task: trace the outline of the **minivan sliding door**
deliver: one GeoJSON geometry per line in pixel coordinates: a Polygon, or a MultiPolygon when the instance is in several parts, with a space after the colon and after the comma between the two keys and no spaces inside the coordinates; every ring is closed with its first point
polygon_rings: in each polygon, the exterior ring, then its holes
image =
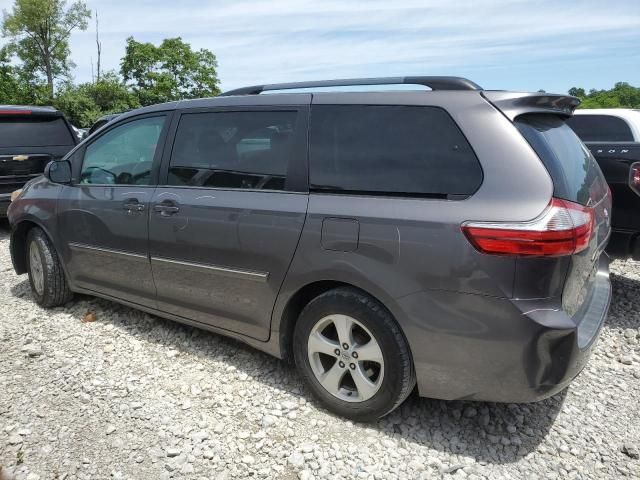
{"type": "Polygon", "coordinates": [[[179,119],[170,157],[165,159],[165,184],[158,187],[152,199],[149,223],[150,255],[159,308],[172,314],[263,340],[268,339],[272,309],[297,245],[305,220],[308,196],[306,191],[306,144],[308,107],[293,106],[278,108],[243,108],[232,110],[184,111],[179,119]]]}

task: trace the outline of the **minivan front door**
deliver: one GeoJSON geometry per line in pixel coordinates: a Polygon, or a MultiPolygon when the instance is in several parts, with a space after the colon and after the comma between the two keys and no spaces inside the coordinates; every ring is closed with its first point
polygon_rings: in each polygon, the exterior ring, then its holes
{"type": "Polygon", "coordinates": [[[74,164],[74,181],[72,185],[65,186],[58,202],[60,232],[67,269],[74,286],[115,297],[146,306],[155,307],[155,292],[148,253],[148,226],[149,204],[153,194],[155,181],[153,169],[155,158],[159,161],[162,149],[158,147],[164,135],[166,116],[156,114],[117,125],[97,137],[78,153],[81,157],[74,164]]]}
{"type": "Polygon", "coordinates": [[[166,185],[158,187],[152,199],[149,221],[150,256],[158,297],[158,308],[176,315],[262,340],[268,340],[272,308],[296,248],[306,216],[308,196],[298,179],[307,177],[299,167],[306,168],[306,136],[308,109],[290,107],[276,110],[213,111],[181,114],[170,158],[164,156],[166,185]]]}

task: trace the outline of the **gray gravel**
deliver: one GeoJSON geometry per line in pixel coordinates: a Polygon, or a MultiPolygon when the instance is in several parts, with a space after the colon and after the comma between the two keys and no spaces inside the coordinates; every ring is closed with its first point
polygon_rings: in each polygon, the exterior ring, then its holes
{"type": "Polygon", "coordinates": [[[167,321],[109,302],[82,296],[66,307],[47,311],[33,304],[26,276],[16,276],[10,266],[6,225],[0,235],[0,479],[120,479],[343,478],[383,479],[388,478],[640,478],[640,263],[618,261],[613,265],[614,305],[589,365],[566,392],[541,403],[524,405],[434,401],[412,397],[397,411],[376,424],[359,425],[331,415],[313,401],[293,369],[276,360],[232,340],[167,321]],[[81,322],[87,312],[96,312],[96,322],[81,322]]]}

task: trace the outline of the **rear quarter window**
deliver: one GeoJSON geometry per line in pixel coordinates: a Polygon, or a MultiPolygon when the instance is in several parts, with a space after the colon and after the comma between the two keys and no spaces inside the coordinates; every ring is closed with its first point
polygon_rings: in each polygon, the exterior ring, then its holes
{"type": "Polygon", "coordinates": [[[0,117],[0,147],[37,147],[58,146],[75,145],[70,129],[67,126],[63,118],[59,117],[36,117],[20,118],[12,117],[4,118],[0,117]]]}
{"type": "Polygon", "coordinates": [[[632,132],[629,126],[625,120],[621,118],[609,115],[590,115],[575,115],[567,120],[567,123],[584,142],[633,142],[634,140],[632,132]]]}
{"type": "Polygon", "coordinates": [[[317,105],[312,108],[310,138],[310,186],[313,191],[411,196],[439,197],[458,196],[466,197],[474,193],[482,182],[482,170],[479,162],[467,140],[447,112],[437,107],[356,105],[317,105]]]}

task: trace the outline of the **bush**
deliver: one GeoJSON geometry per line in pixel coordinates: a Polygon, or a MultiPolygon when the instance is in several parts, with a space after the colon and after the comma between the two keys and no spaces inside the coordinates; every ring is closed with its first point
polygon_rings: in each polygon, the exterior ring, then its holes
{"type": "Polygon", "coordinates": [[[71,123],[79,127],[89,127],[100,117],[106,114],[123,112],[140,106],[138,99],[120,80],[114,72],[108,72],[98,81],[94,83],[83,83],[76,86],[70,82],[65,83],[59,90],[54,106],[65,113],[71,123]]]}

